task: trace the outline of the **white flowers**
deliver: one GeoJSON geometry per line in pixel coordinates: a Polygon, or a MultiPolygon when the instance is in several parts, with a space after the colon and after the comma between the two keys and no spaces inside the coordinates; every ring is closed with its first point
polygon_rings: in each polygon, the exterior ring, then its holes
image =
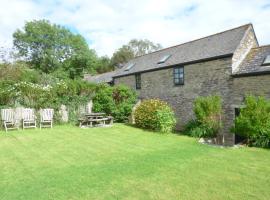
{"type": "Polygon", "coordinates": [[[7,87],[1,88],[0,89],[0,93],[16,93],[16,96],[22,94],[22,89],[23,91],[27,90],[32,92],[39,91],[49,92],[55,87],[62,87],[65,89],[69,88],[68,87],[67,85],[64,81],[60,80],[62,81],[57,82],[53,88],[53,86],[48,84],[46,85],[37,84],[29,82],[24,82],[26,81],[19,82],[12,85],[8,85],[7,87]]]}

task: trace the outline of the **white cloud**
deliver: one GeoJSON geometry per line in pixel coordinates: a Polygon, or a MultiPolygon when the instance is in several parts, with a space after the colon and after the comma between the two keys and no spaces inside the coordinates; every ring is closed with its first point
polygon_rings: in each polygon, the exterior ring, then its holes
{"type": "Polygon", "coordinates": [[[35,0],[0,0],[1,5],[0,10],[0,45],[12,45],[12,34],[17,28],[21,28],[25,21],[29,20],[46,18],[55,23],[72,27],[85,37],[89,43],[90,48],[94,48],[100,55],[112,55],[113,51],[134,38],[146,38],[156,42],[160,43],[165,47],[181,43],[241,25],[246,23],[253,22],[258,39],[261,44],[270,44],[270,24],[267,19],[270,19],[270,4],[269,0],[252,0],[248,1],[240,0],[222,0],[218,1],[210,0],[158,0],[139,0],[135,1],[105,0],[101,1],[95,0],[35,0]]]}

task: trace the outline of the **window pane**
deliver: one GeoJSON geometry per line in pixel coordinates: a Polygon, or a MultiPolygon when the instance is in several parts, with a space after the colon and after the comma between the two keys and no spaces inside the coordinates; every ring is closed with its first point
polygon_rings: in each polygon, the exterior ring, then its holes
{"type": "Polygon", "coordinates": [[[135,78],[136,84],[135,82],[136,89],[141,89],[141,75],[140,74],[136,74],[135,77],[135,78]]]}
{"type": "Polygon", "coordinates": [[[176,85],[180,85],[184,84],[184,68],[182,67],[175,67],[173,70],[174,84],[176,85]]]}
{"type": "Polygon", "coordinates": [[[180,80],[179,78],[179,83],[182,84],[184,83],[184,79],[182,77],[180,80]]]}

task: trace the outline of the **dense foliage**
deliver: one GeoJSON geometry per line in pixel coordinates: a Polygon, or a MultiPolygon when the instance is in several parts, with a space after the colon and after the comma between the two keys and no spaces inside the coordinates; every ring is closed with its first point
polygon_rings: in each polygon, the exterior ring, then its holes
{"type": "Polygon", "coordinates": [[[14,42],[14,47],[18,50],[19,56],[27,60],[31,65],[33,67],[46,73],[50,73],[59,70],[63,73],[67,73],[69,77],[73,78],[77,76],[81,76],[84,70],[88,71],[90,72],[94,70],[94,65],[97,61],[97,57],[94,51],[89,49],[88,45],[85,40],[82,36],[78,34],[74,34],[67,29],[61,26],[55,24],[51,24],[49,21],[43,20],[34,20],[25,24],[23,30],[18,30],[13,34],[14,42]]]}
{"type": "Polygon", "coordinates": [[[135,120],[135,124],[139,127],[147,129],[149,129],[162,132],[171,132],[175,126],[176,122],[175,116],[173,111],[171,107],[165,102],[157,99],[152,99],[148,100],[144,100],[136,109],[134,114],[135,120]]]}
{"type": "Polygon", "coordinates": [[[233,127],[233,132],[234,132],[248,138],[248,140],[249,144],[253,146],[266,147],[270,148],[270,101],[263,97],[256,97],[251,95],[247,95],[245,99],[245,107],[240,110],[240,114],[235,120],[235,127],[233,127]]]}
{"type": "Polygon", "coordinates": [[[158,50],[162,48],[160,44],[156,44],[148,40],[142,40],[132,39],[128,44],[124,45],[116,51],[114,53],[111,59],[111,62],[113,66],[117,66],[119,67],[126,63],[133,58],[137,56],[140,56],[158,50]]]}
{"type": "MultiPolygon", "coordinates": [[[[90,84],[82,80],[83,73],[96,74],[114,70],[114,65],[125,62],[129,59],[142,54],[151,52],[160,48],[160,44],[154,44],[147,40],[133,40],[127,45],[123,47],[119,56],[115,56],[114,63],[108,56],[98,57],[94,50],[89,49],[87,42],[81,35],[73,33],[65,27],[55,24],[53,24],[46,20],[34,20],[25,23],[24,27],[13,32],[13,42],[15,51],[10,51],[10,56],[6,56],[8,51],[4,49],[0,49],[0,108],[21,106],[38,109],[46,107],[54,108],[57,114],[61,104],[67,105],[70,121],[77,121],[79,113],[80,107],[85,105],[90,99],[94,99],[94,111],[99,112],[105,112],[114,117],[116,121],[122,122],[127,120],[136,101],[136,92],[124,86],[110,87],[106,85],[98,85],[90,84]],[[126,57],[129,52],[130,49],[130,56],[126,57]]],[[[166,118],[166,114],[159,112],[160,118],[166,118]]]]}
{"type": "Polygon", "coordinates": [[[16,30],[13,34],[13,40],[14,46],[17,51],[17,58],[27,61],[30,65],[32,67],[46,73],[54,73],[54,76],[61,78],[71,78],[82,77],[83,73],[89,73],[93,74],[98,73],[102,73],[114,70],[115,66],[120,67],[134,57],[138,56],[158,50],[161,48],[161,44],[155,44],[148,40],[140,40],[134,39],[114,52],[112,59],[106,56],[98,57],[94,50],[90,49],[85,39],[79,34],[75,34],[66,28],[57,24],[53,24],[46,20],[35,20],[24,23],[26,25],[21,29],[16,30]]]}
{"type": "Polygon", "coordinates": [[[96,112],[104,112],[109,115],[113,116],[115,121],[119,122],[123,122],[127,121],[129,116],[130,116],[132,109],[136,101],[136,95],[135,91],[131,89],[126,86],[121,85],[112,87],[107,85],[101,85],[97,90],[95,95],[93,99],[93,103],[94,105],[93,110],[96,112]]]}
{"type": "Polygon", "coordinates": [[[9,107],[13,107],[20,106],[29,107],[37,109],[48,107],[54,108],[57,112],[61,104],[68,106],[70,121],[77,121],[78,109],[79,107],[85,105],[93,96],[97,87],[97,86],[81,80],[74,80],[68,79],[64,80],[60,80],[48,74],[40,73],[39,74],[36,70],[32,70],[18,63],[13,65],[0,65],[0,108],[9,107]]]}
{"type": "Polygon", "coordinates": [[[194,102],[194,111],[196,118],[196,119],[191,121],[186,125],[185,130],[184,132],[194,137],[215,137],[221,128],[222,126],[221,119],[222,111],[222,107],[221,98],[218,96],[209,96],[207,97],[198,97],[194,102]]]}

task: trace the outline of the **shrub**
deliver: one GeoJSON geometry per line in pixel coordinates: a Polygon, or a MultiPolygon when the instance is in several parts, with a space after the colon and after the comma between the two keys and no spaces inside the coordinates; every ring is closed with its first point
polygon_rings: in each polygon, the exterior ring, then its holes
{"type": "Polygon", "coordinates": [[[191,120],[186,123],[182,132],[183,134],[188,135],[193,137],[197,137],[198,136],[194,136],[197,134],[193,135],[192,132],[193,130],[200,126],[200,125],[197,120],[193,119],[191,120]]]}
{"type": "Polygon", "coordinates": [[[250,145],[254,146],[263,147],[270,147],[270,101],[265,99],[264,97],[256,97],[251,95],[247,95],[245,99],[245,107],[240,110],[240,114],[235,120],[235,127],[232,128],[232,131],[243,136],[247,138],[250,145]]]}
{"type": "Polygon", "coordinates": [[[156,99],[152,99],[148,100],[144,100],[136,109],[134,115],[135,120],[135,124],[139,127],[147,129],[149,129],[162,132],[171,132],[174,127],[176,123],[176,121],[173,110],[171,108],[166,102],[156,99]]]}
{"type": "Polygon", "coordinates": [[[10,63],[6,63],[0,64],[0,80],[7,80],[12,81],[10,80],[17,82],[24,81],[28,82],[37,83],[40,77],[40,73],[37,71],[29,68],[29,67],[26,63],[22,62],[15,62],[11,64],[10,63]]]}
{"type": "Polygon", "coordinates": [[[96,112],[104,112],[109,115],[113,116],[115,121],[119,122],[123,122],[127,121],[129,116],[130,116],[132,109],[136,101],[136,95],[135,91],[131,89],[126,86],[121,85],[112,87],[107,85],[100,85],[96,92],[96,93],[93,99],[93,110],[96,112]]]}
{"type": "Polygon", "coordinates": [[[209,96],[207,97],[199,97],[195,100],[194,105],[194,111],[196,118],[196,119],[189,122],[185,127],[185,128],[184,132],[189,135],[195,137],[215,137],[222,126],[221,119],[222,111],[221,98],[218,96],[209,96]]]}
{"type": "Polygon", "coordinates": [[[16,83],[14,81],[2,80],[0,82],[0,108],[8,107],[12,107],[19,106],[29,107],[37,109],[48,107],[55,109],[55,113],[57,114],[61,104],[63,104],[67,106],[69,113],[69,118],[70,122],[77,122],[78,117],[78,113],[79,107],[85,105],[92,97],[95,91],[96,86],[81,80],[71,80],[61,81],[55,80],[56,82],[49,84],[39,84],[28,82],[21,81],[16,83]]]}
{"type": "Polygon", "coordinates": [[[0,81],[0,107],[2,108],[7,107],[11,107],[15,105],[16,96],[18,95],[13,85],[16,83],[12,81],[4,80],[6,81],[0,81]]]}

